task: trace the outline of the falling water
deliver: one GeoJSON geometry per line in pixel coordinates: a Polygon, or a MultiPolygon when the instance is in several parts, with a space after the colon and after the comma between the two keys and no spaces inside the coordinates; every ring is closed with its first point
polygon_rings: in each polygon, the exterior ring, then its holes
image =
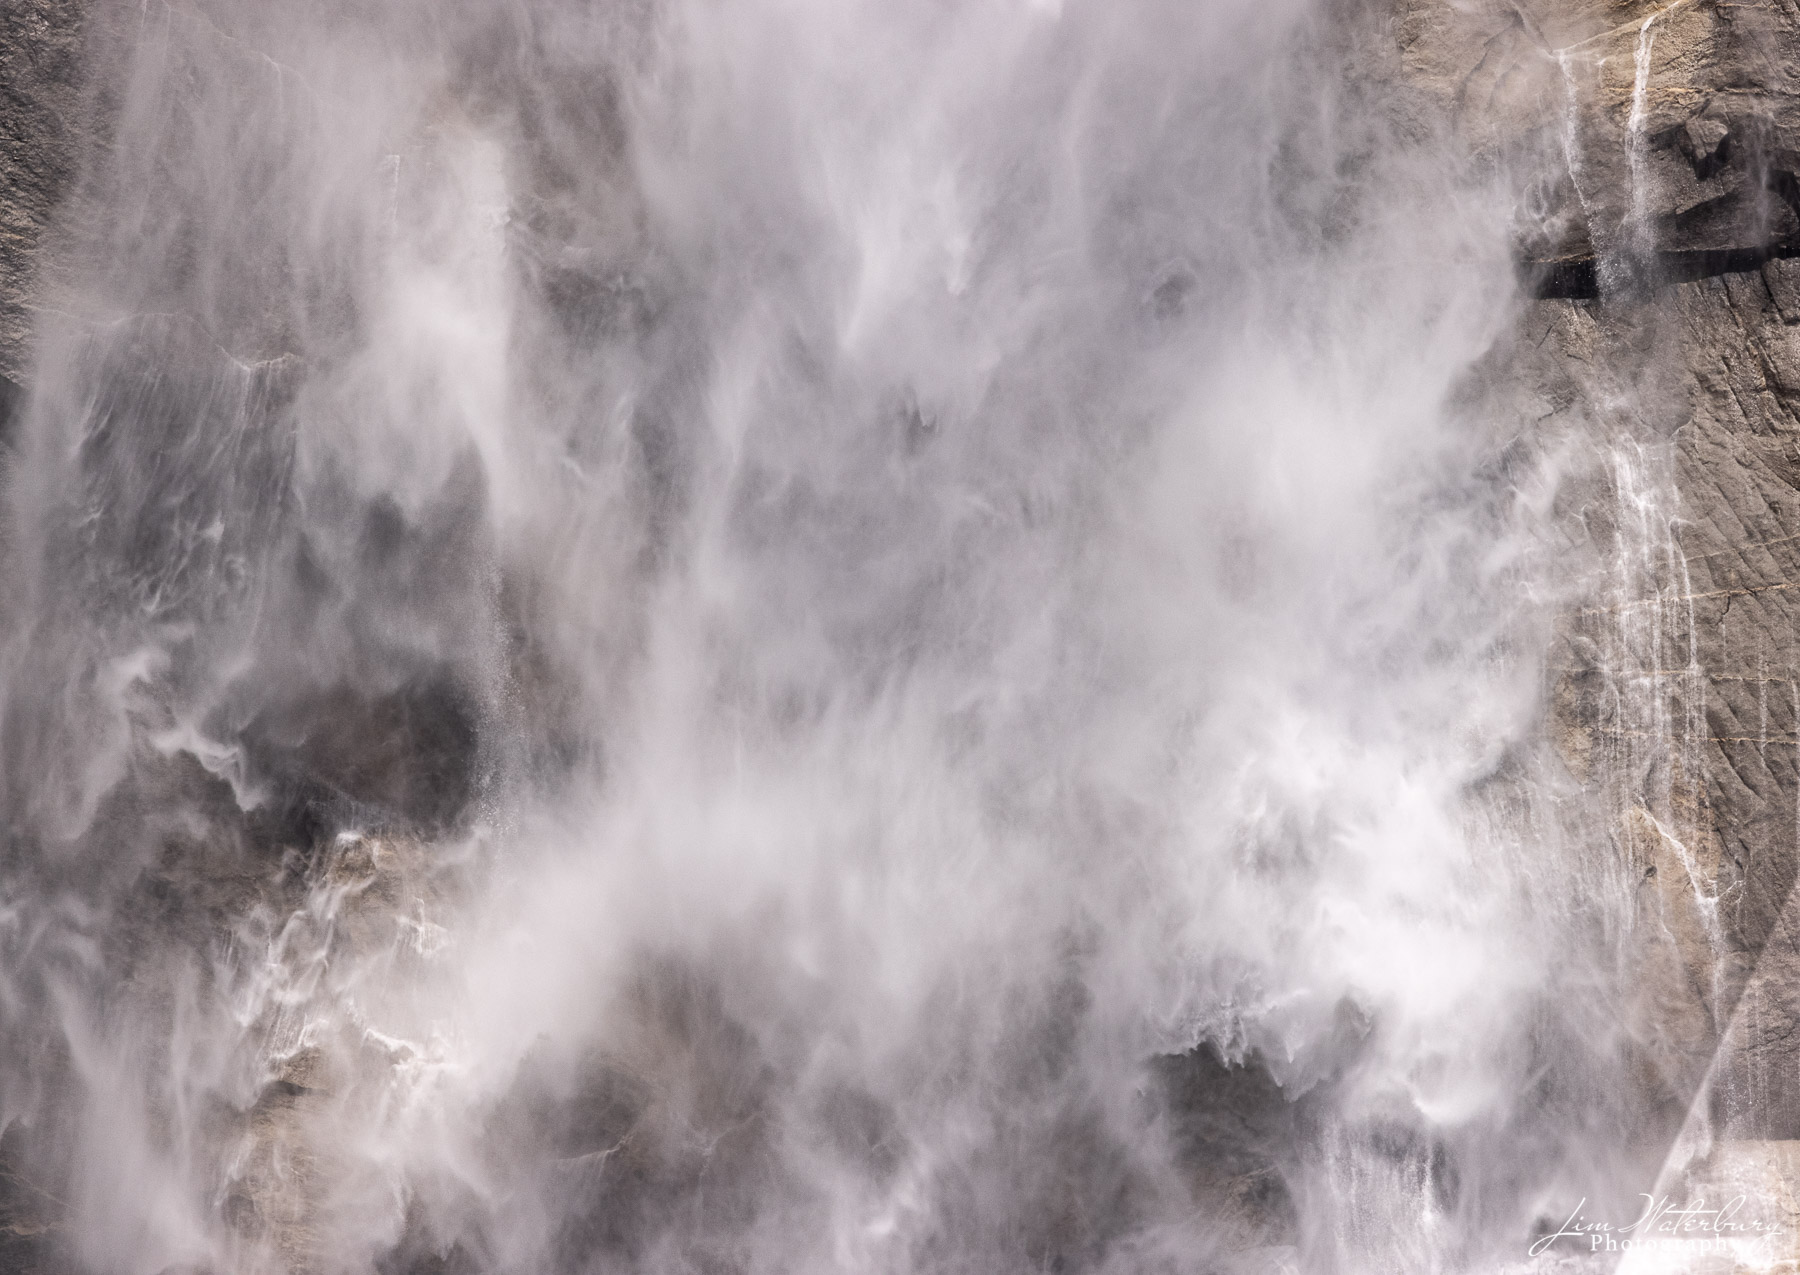
{"type": "Polygon", "coordinates": [[[1630,109],[1626,127],[1631,199],[1626,236],[1633,251],[1641,254],[1650,247],[1650,229],[1647,223],[1648,192],[1644,172],[1647,142],[1644,136],[1647,96],[1655,36],[1651,27],[1662,11],[1658,9],[1646,16],[1639,28],[1633,55],[1633,85],[1630,109]]]}
{"type": "Polygon", "coordinates": [[[807,0],[185,5],[146,0],[95,18],[111,133],[85,170],[62,235],[75,282],[46,329],[9,492],[1,733],[9,831],[0,880],[0,1116],[74,1266],[99,1271],[1489,1270],[1523,1259],[1535,1227],[1637,1157],[1595,894],[1539,722],[1550,615],[1573,599],[1551,545],[1558,454],[1486,388],[1520,305],[1498,176],[1371,93],[1347,17],[1296,0],[899,6],[807,0]]]}

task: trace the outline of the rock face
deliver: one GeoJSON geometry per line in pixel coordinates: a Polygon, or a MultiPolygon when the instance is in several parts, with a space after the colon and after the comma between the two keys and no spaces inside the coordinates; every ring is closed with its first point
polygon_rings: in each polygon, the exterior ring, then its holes
{"type": "MultiPolygon", "coordinates": [[[[28,364],[34,305],[39,294],[37,250],[53,211],[73,181],[84,80],[80,53],[83,7],[79,0],[18,0],[0,9],[0,192],[0,344],[0,376],[15,388],[28,364]]],[[[0,401],[0,413],[8,412],[9,403],[0,401]]]]}
{"type": "MultiPolygon", "coordinates": [[[[1457,6],[1401,2],[1392,15],[1401,72],[1493,164],[1550,154],[1558,180],[1539,186],[1518,211],[1522,266],[1538,294],[1512,374],[1541,397],[1543,422],[1567,422],[1611,453],[1599,472],[1569,495],[1571,538],[1589,543],[1595,566],[1588,600],[1565,616],[1553,673],[1551,730],[1570,771],[1613,812],[1610,834],[1622,866],[1615,889],[1636,892],[1638,923],[1623,947],[1640,977],[1632,1031],[1680,1129],[1664,1161],[1663,1186],[1717,1181],[1725,1164],[1792,1165],[1777,1149],[1800,1137],[1800,1073],[1793,1049],[1800,1011],[1800,562],[1800,261],[1800,9],[1789,3],[1530,3],[1457,6]]],[[[1791,1170],[1773,1167],[1751,1197],[1790,1198],[1791,1170]]]]}

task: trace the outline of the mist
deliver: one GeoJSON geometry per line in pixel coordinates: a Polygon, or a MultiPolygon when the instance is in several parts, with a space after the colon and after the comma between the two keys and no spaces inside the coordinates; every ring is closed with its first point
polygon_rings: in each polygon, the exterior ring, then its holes
{"type": "Polygon", "coordinates": [[[97,7],[93,91],[110,121],[57,231],[68,286],[44,333],[7,480],[0,736],[7,832],[0,884],[0,1122],[61,1214],[72,1269],[99,1272],[1453,1271],[1503,1269],[1551,1214],[1660,1152],[1633,1103],[1611,849],[1543,735],[1556,611],[1623,571],[1653,572],[1664,514],[1616,551],[1569,537],[1565,493],[1614,462],[1496,386],[1526,304],[1514,258],[1528,188],[1559,155],[1476,156],[1380,79],[1375,14],[1301,0],[876,2],[627,0],[145,3],[97,7]]]}

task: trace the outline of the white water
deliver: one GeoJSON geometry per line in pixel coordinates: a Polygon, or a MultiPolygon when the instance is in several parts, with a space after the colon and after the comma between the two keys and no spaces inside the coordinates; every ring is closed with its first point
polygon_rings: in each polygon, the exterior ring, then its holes
{"type": "Polygon", "coordinates": [[[1639,28],[1633,55],[1633,86],[1630,110],[1626,126],[1631,198],[1627,229],[1627,236],[1633,252],[1646,252],[1652,243],[1647,219],[1648,190],[1644,171],[1648,143],[1644,135],[1647,95],[1655,37],[1651,27],[1663,10],[1657,10],[1646,16],[1639,28]]]}
{"type": "Polygon", "coordinates": [[[1487,1269],[1521,1257],[1533,1225],[1627,1143],[1580,863],[1536,797],[1557,785],[1538,740],[1545,619],[1565,589],[1542,558],[1553,474],[1477,382],[1517,306],[1504,206],[1446,143],[1395,127],[1347,78],[1332,29],[1302,3],[544,4],[391,4],[366,14],[310,4],[149,5],[120,23],[119,145],[87,175],[82,294],[48,338],[13,490],[4,743],[11,840],[0,923],[1,1104],[60,1201],[67,1246],[82,1269],[603,1271],[1487,1269]],[[1198,1049],[1264,1084],[1248,1136],[1187,1128],[1153,1059],[1198,1049]],[[1273,1222],[1229,1216],[1244,1182],[1274,1183],[1273,1222]]]}

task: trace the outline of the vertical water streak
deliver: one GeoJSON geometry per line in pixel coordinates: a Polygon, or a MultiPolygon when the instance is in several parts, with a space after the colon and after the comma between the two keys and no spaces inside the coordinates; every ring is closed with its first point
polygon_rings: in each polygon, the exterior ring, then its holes
{"type": "Polygon", "coordinates": [[[1653,247],[1647,222],[1648,193],[1644,173],[1646,142],[1643,133],[1651,66],[1651,56],[1656,38],[1651,27],[1664,10],[1655,10],[1645,17],[1639,28],[1633,54],[1633,84],[1630,109],[1626,125],[1626,140],[1630,185],[1630,202],[1625,236],[1631,252],[1642,256],[1653,247]]]}

